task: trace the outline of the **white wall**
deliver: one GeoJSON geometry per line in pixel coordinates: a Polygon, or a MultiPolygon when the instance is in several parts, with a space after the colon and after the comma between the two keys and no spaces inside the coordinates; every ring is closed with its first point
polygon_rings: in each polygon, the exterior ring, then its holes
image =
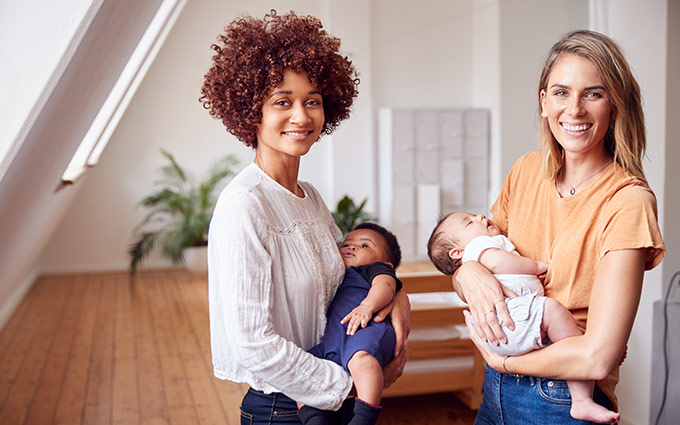
{"type": "MultiPolygon", "coordinates": [[[[678,235],[666,234],[665,217],[676,221],[678,205],[671,205],[666,203],[664,182],[677,182],[677,171],[669,170],[675,177],[667,175],[666,162],[669,158],[667,149],[673,145],[672,139],[666,139],[666,122],[669,117],[666,112],[667,66],[667,0],[651,0],[643,3],[630,0],[626,0],[624,5],[609,4],[607,16],[609,35],[621,45],[641,87],[647,131],[647,160],[644,165],[647,178],[657,197],[659,208],[659,219],[666,242],[677,243],[678,235]]],[[[653,301],[661,299],[664,269],[678,265],[668,264],[668,257],[660,267],[646,273],[640,305],[628,346],[628,357],[621,370],[621,381],[617,391],[621,408],[622,424],[648,424],[649,416],[652,351],[653,301]]]]}
{"type": "Polygon", "coordinates": [[[501,118],[502,114],[501,103],[501,50],[500,5],[499,1],[476,0],[473,16],[473,34],[472,62],[473,66],[472,77],[472,106],[490,109],[490,168],[489,172],[490,184],[487,204],[491,207],[499,194],[505,174],[502,174],[501,165],[501,118]]]}
{"type": "MultiPolygon", "coordinates": [[[[239,15],[246,13],[261,17],[271,9],[271,1],[234,2],[201,1],[188,2],[120,122],[101,158],[101,163],[90,171],[74,201],[42,255],[41,268],[46,271],[123,269],[127,267],[126,250],[130,242],[133,228],[144,217],[144,211],[136,207],[139,200],[150,192],[158,170],[165,163],[158,150],[162,147],[173,153],[180,162],[199,176],[211,160],[227,153],[236,154],[242,168],[252,161],[253,152],[226,132],[221,122],[211,118],[198,101],[203,76],[210,65],[211,45],[226,24],[239,15]]],[[[343,124],[333,138],[323,138],[302,163],[301,179],[313,181],[330,204],[345,192],[373,197],[372,185],[366,185],[363,175],[357,174],[350,179],[334,175],[330,166],[336,157],[354,158],[356,152],[373,143],[370,116],[370,97],[362,94],[354,109],[355,118],[343,124]]],[[[343,50],[349,51],[358,69],[363,72],[370,50],[366,50],[370,15],[367,4],[359,0],[348,2],[280,1],[276,5],[280,13],[290,10],[322,17],[331,12],[329,29],[343,40],[343,50]]],[[[168,262],[155,255],[145,265],[150,267],[167,266],[168,262]]],[[[369,165],[374,158],[369,156],[363,159],[368,179],[372,180],[369,165]]],[[[370,85],[370,73],[362,76],[361,93],[370,85]]]]}
{"type": "Polygon", "coordinates": [[[12,99],[12,101],[0,102],[0,115],[2,119],[0,131],[0,180],[2,178],[47,99],[54,89],[68,63],[102,3],[102,0],[72,0],[67,8],[59,1],[22,0],[5,0],[0,3],[0,51],[0,57],[6,58],[0,68],[0,91],[4,99],[12,99]]]}
{"type": "Polygon", "coordinates": [[[12,89],[13,97],[0,96],[0,107],[3,111],[17,106],[23,115],[11,118],[22,122],[19,134],[8,134],[3,130],[2,135],[12,137],[12,160],[4,162],[0,182],[0,238],[3,242],[0,255],[0,327],[13,310],[38,273],[37,260],[64,211],[68,208],[77,188],[70,188],[55,192],[61,176],[98,110],[106,98],[118,76],[158,8],[159,1],[149,1],[139,4],[133,0],[122,0],[115,2],[105,2],[99,7],[83,12],[83,2],[75,3],[75,16],[85,16],[81,22],[63,27],[49,24],[33,28],[31,20],[39,22],[62,19],[69,23],[70,8],[54,8],[32,2],[26,3],[28,10],[14,8],[2,9],[7,12],[20,11],[19,15],[2,18],[15,18],[36,34],[29,37],[16,39],[9,37],[16,49],[34,56],[17,55],[18,64],[13,62],[14,57],[4,57],[3,70],[10,70],[8,84],[21,88],[35,101],[35,105],[25,105],[12,89]],[[41,57],[44,49],[60,47],[64,56],[44,61],[33,57],[41,57]],[[36,87],[39,93],[38,99],[31,94],[36,87]],[[37,72],[32,67],[54,67],[41,69],[37,72]],[[96,11],[94,18],[87,14],[92,10],[96,11]]]}
{"type": "Polygon", "coordinates": [[[377,108],[385,107],[404,108],[467,107],[472,103],[472,48],[474,0],[437,0],[428,2],[375,0],[372,7],[372,40],[373,48],[372,67],[374,83],[374,101],[377,108]]]}
{"type": "Polygon", "coordinates": [[[524,153],[537,149],[536,129],[537,117],[537,83],[545,56],[552,44],[568,31],[588,28],[588,0],[568,0],[554,1],[532,0],[508,0],[500,2],[501,74],[500,92],[501,100],[501,176],[503,180],[515,161],[524,153]]]}
{"type": "MultiPolygon", "coordinates": [[[[126,253],[133,227],[143,216],[143,211],[135,208],[136,203],[151,190],[151,184],[162,161],[158,148],[163,147],[174,153],[190,169],[199,171],[207,160],[229,152],[237,154],[243,167],[252,160],[252,152],[224,131],[222,124],[210,118],[197,102],[202,76],[209,65],[210,52],[208,48],[224,25],[240,13],[262,16],[272,3],[263,1],[231,3],[202,1],[188,3],[117,128],[98,166],[91,170],[71,208],[60,224],[41,260],[43,271],[117,269],[126,267],[126,253]]],[[[294,10],[319,16],[331,33],[341,38],[343,51],[348,52],[360,74],[359,96],[353,108],[353,115],[329,138],[322,139],[302,162],[301,178],[314,182],[330,207],[346,192],[358,200],[368,197],[370,210],[377,210],[374,123],[373,112],[377,106],[468,106],[471,102],[472,53],[471,1],[450,2],[442,0],[424,9],[403,1],[403,7],[395,8],[392,1],[300,1],[277,2],[278,11],[294,10]],[[424,69],[426,74],[415,83],[412,78],[424,69]]],[[[145,264],[151,267],[168,265],[155,255],[145,264]]]]}
{"type": "Polygon", "coordinates": [[[672,276],[675,272],[680,271],[680,222],[677,218],[680,207],[680,191],[677,186],[680,181],[680,168],[677,161],[680,157],[680,130],[677,125],[677,119],[680,115],[680,61],[680,11],[680,2],[671,0],[668,4],[668,17],[667,26],[668,36],[666,48],[667,52],[666,93],[665,175],[664,184],[664,203],[663,207],[664,215],[663,223],[664,227],[664,235],[668,252],[664,262],[663,274],[664,294],[672,276]]]}

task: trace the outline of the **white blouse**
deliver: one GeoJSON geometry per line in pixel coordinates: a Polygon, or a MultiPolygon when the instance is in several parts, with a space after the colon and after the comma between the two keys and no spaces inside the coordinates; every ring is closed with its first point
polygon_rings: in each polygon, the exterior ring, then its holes
{"type": "Polygon", "coordinates": [[[338,409],[352,387],[352,379],[339,365],[313,356],[306,351],[321,341],[326,321],[327,308],[344,275],[345,270],[337,245],[342,236],[324,202],[313,186],[300,181],[305,197],[299,198],[265,174],[258,166],[252,163],[237,175],[220,194],[210,226],[208,247],[210,328],[214,373],[217,378],[247,383],[253,388],[267,393],[282,392],[298,402],[326,410],[338,409]]]}

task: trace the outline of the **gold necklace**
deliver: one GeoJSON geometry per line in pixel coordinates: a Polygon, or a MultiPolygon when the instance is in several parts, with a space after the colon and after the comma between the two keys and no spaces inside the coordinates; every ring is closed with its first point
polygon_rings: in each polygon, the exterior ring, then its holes
{"type": "Polygon", "coordinates": [[[564,179],[567,184],[571,187],[569,193],[572,197],[575,193],[577,188],[584,184],[586,182],[603,172],[611,163],[612,162],[609,162],[602,168],[595,173],[584,180],[580,183],[575,186],[570,183],[566,178],[566,174],[564,178],[564,179]]]}

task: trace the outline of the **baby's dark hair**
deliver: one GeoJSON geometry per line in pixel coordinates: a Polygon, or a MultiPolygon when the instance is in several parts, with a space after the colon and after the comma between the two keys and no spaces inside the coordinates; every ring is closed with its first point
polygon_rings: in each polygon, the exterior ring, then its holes
{"type": "Polygon", "coordinates": [[[364,222],[355,226],[353,230],[367,229],[379,233],[385,241],[385,245],[387,250],[386,254],[389,262],[392,264],[395,270],[400,265],[401,259],[401,250],[399,244],[395,235],[385,228],[375,223],[369,222],[364,222]]]}
{"type": "Polygon", "coordinates": [[[462,264],[461,259],[455,259],[450,257],[449,252],[456,247],[455,243],[455,238],[451,235],[447,234],[440,229],[442,225],[452,213],[440,217],[429,238],[427,247],[428,256],[437,269],[446,275],[452,275],[462,264]]]}

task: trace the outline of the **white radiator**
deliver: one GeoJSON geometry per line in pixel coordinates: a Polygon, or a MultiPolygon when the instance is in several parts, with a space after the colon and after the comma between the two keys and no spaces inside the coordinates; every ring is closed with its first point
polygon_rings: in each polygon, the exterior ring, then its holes
{"type": "MultiPolygon", "coordinates": [[[[668,370],[666,370],[664,358],[664,301],[658,301],[654,303],[653,333],[652,376],[650,410],[650,425],[654,425],[660,409],[664,395],[664,384],[667,378],[667,386],[662,414],[657,425],[675,425],[680,424],[680,300],[668,300],[667,311],[666,354],[668,370]],[[668,378],[665,377],[668,372],[668,378]]],[[[672,291],[677,293],[679,288],[675,287],[672,291]]],[[[677,282],[670,283],[677,286],[677,282]]]]}

